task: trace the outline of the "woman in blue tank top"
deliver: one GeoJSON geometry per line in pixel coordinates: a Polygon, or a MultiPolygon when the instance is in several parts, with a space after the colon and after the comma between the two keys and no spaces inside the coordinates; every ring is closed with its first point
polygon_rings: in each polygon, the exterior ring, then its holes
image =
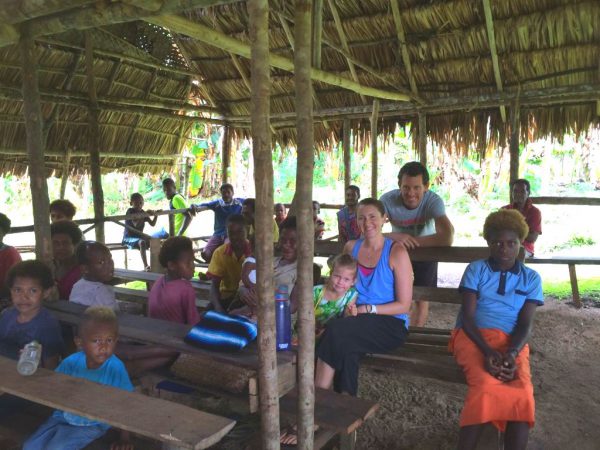
{"type": "Polygon", "coordinates": [[[382,202],[372,198],[365,198],[358,203],[357,218],[363,238],[348,242],[344,248],[344,252],[352,255],[358,262],[358,270],[355,288],[358,292],[358,299],[355,307],[348,311],[351,316],[333,320],[329,323],[316,352],[318,357],[315,384],[318,387],[329,389],[336,378],[335,391],[356,395],[358,386],[359,357],[367,353],[383,353],[391,351],[403,344],[408,333],[408,314],[412,299],[412,285],[413,275],[410,260],[404,247],[397,245],[382,235],[382,227],[385,221],[385,211],[382,202]]]}

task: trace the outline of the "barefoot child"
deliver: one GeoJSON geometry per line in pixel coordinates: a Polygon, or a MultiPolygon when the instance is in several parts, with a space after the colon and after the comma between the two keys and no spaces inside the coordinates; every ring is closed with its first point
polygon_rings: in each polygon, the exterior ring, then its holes
{"type": "Polygon", "coordinates": [[[194,325],[201,319],[196,306],[196,293],[189,280],[193,277],[195,269],[194,260],[194,251],[192,241],[188,238],[180,236],[167,239],[161,247],[159,255],[159,262],[167,270],[165,275],[159,278],[153,285],[148,298],[148,313],[149,317],[186,324],[194,325]]]}
{"type": "MultiPolygon", "coordinates": [[[[143,232],[146,222],[153,226],[157,223],[157,215],[152,218],[148,217],[144,217],[137,219],[129,219],[125,221],[125,226],[122,242],[122,244],[130,249],[139,249],[141,257],[145,270],[149,270],[149,266],[147,260],[147,249],[149,246],[149,239],[143,232]]],[[[153,211],[144,211],[143,207],[144,203],[143,196],[139,193],[133,193],[130,198],[130,203],[131,207],[125,212],[127,216],[146,212],[152,215],[153,211]]]]}
{"type": "MultiPolygon", "coordinates": [[[[59,323],[42,304],[43,300],[48,297],[54,284],[51,269],[42,262],[34,260],[19,262],[10,269],[7,276],[7,282],[13,306],[5,309],[0,316],[0,356],[17,360],[24,346],[34,340],[38,341],[42,346],[42,357],[39,365],[48,369],[53,369],[58,365],[59,357],[63,350],[63,341],[59,323]]],[[[0,398],[0,417],[17,412],[30,403],[26,400],[4,393],[0,398]]]]}
{"type": "Polygon", "coordinates": [[[120,310],[116,301],[113,287],[108,284],[113,278],[114,268],[114,263],[110,251],[104,244],[93,241],[84,241],[77,246],[76,253],[77,258],[82,270],[82,278],[74,285],[69,298],[71,302],[77,303],[89,306],[106,306],[116,311],[120,310]]]}
{"type": "Polygon", "coordinates": [[[529,362],[529,339],[536,310],[544,301],[540,275],[517,260],[521,243],[528,234],[528,227],[523,216],[518,211],[502,209],[489,215],[485,222],[483,233],[490,250],[490,258],[473,262],[467,266],[459,287],[463,300],[455,328],[452,333],[449,346],[458,364],[463,368],[468,388],[461,416],[458,448],[462,450],[475,449],[484,424],[491,424],[501,431],[505,431],[505,449],[526,449],[529,430],[535,423],[535,409],[529,362]]]}
{"type": "MultiPolygon", "coordinates": [[[[94,382],[119,388],[130,392],[134,390],[124,365],[113,353],[118,339],[118,324],[117,319],[112,309],[104,307],[90,307],[84,312],[75,341],[80,351],[69,356],[60,364],[56,371],[74,377],[87,379],[94,382]]],[[[110,426],[100,422],[63,411],[57,410],[52,415],[24,444],[23,450],[76,449],[81,449],[102,436],[107,432],[110,426]]],[[[121,442],[112,445],[110,449],[132,449],[133,447],[129,442],[129,432],[121,431],[121,442]]]]}

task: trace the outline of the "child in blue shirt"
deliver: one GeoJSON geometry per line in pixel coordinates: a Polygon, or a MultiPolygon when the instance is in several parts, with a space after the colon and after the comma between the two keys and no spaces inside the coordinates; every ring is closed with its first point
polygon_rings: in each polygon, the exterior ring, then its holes
{"type": "MultiPolygon", "coordinates": [[[[113,354],[118,338],[118,323],[114,311],[105,307],[90,307],[84,312],[75,341],[80,351],[69,356],[58,367],[56,371],[67,375],[88,380],[133,392],[133,387],[123,363],[113,354]]],[[[102,436],[109,430],[109,425],[64,411],[57,410],[52,415],[24,444],[23,450],[50,450],[81,449],[102,436]]],[[[134,448],[129,442],[129,432],[121,431],[121,442],[111,445],[112,450],[134,448]]]]}
{"type": "Polygon", "coordinates": [[[201,253],[202,258],[207,262],[210,262],[213,252],[224,243],[227,236],[226,223],[229,216],[242,213],[242,206],[243,199],[233,197],[234,193],[233,185],[226,183],[220,187],[221,199],[196,205],[192,205],[191,210],[195,213],[207,210],[212,210],[215,214],[214,231],[213,235],[209,240],[201,253]]]}
{"type": "MultiPolygon", "coordinates": [[[[143,217],[139,219],[129,219],[125,221],[125,226],[122,242],[122,244],[130,249],[139,249],[141,257],[145,270],[149,270],[147,258],[147,250],[149,246],[149,237],[143,233],[146,222],[152,226],[156,225],[157,219],[156,214],[153,218],[147,217],[143,217]]],[[[126,212],[127,216],[145,212],[150,214],[154,211],[143,211],[144,201],[142,194],[136,192],[131,195],[130,200],[131,207],[126,212]]]]}

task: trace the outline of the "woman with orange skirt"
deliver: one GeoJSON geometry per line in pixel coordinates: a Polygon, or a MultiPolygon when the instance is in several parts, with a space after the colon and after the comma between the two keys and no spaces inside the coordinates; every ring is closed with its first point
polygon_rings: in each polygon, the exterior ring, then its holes
{"type": "Polygon", "coordinates": [[[463,297],[463,302],[449,346],[457,362],[463,369],[468,386],[468,390],[460,420],[459,450],[475,449],[483,426],[489,422],[505,434],[505,450],[526,450],[529,431],[535,421],[535,408],[529,363],[529,348],[527,344],[531,331],[536,308],[543,304],[541,279],[538,273],[523,265],[517,258],[521,243],[528,233],[528,227],[522,215],[516,210],[500,210],[489,215],[485,222],[483,233],[490,249],[490,259],[476,261],[468,265],[462,278],[459,289],[463,297]]]}

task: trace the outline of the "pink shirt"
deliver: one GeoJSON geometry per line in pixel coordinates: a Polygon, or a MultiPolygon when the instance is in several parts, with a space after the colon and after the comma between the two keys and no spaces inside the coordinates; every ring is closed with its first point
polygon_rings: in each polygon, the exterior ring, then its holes
{"type": "Polygon", "coordinates": [[[154,283],[148,298],[148,313],[149,317],[176,322],[184,324],[194,325],[200,320],[200,316],[196,307],[195,301],[196,297],[195,292],[190,282],[184,279],[172,280],[167,281],[164,275],[154,283]]]}
{"type": "MultiPolygon", "coordinates": [[[[6,278],[7,274],[10,268],[16,264],[21,261],[21,257],[17,249],[11,246],[4,245],[4,247],[0,249],[0,294],[4,294],[4,288],[9,289],[5,286],[6,278]]],[[[0,248],[2,245],[0,243],[0,248]]]]}

